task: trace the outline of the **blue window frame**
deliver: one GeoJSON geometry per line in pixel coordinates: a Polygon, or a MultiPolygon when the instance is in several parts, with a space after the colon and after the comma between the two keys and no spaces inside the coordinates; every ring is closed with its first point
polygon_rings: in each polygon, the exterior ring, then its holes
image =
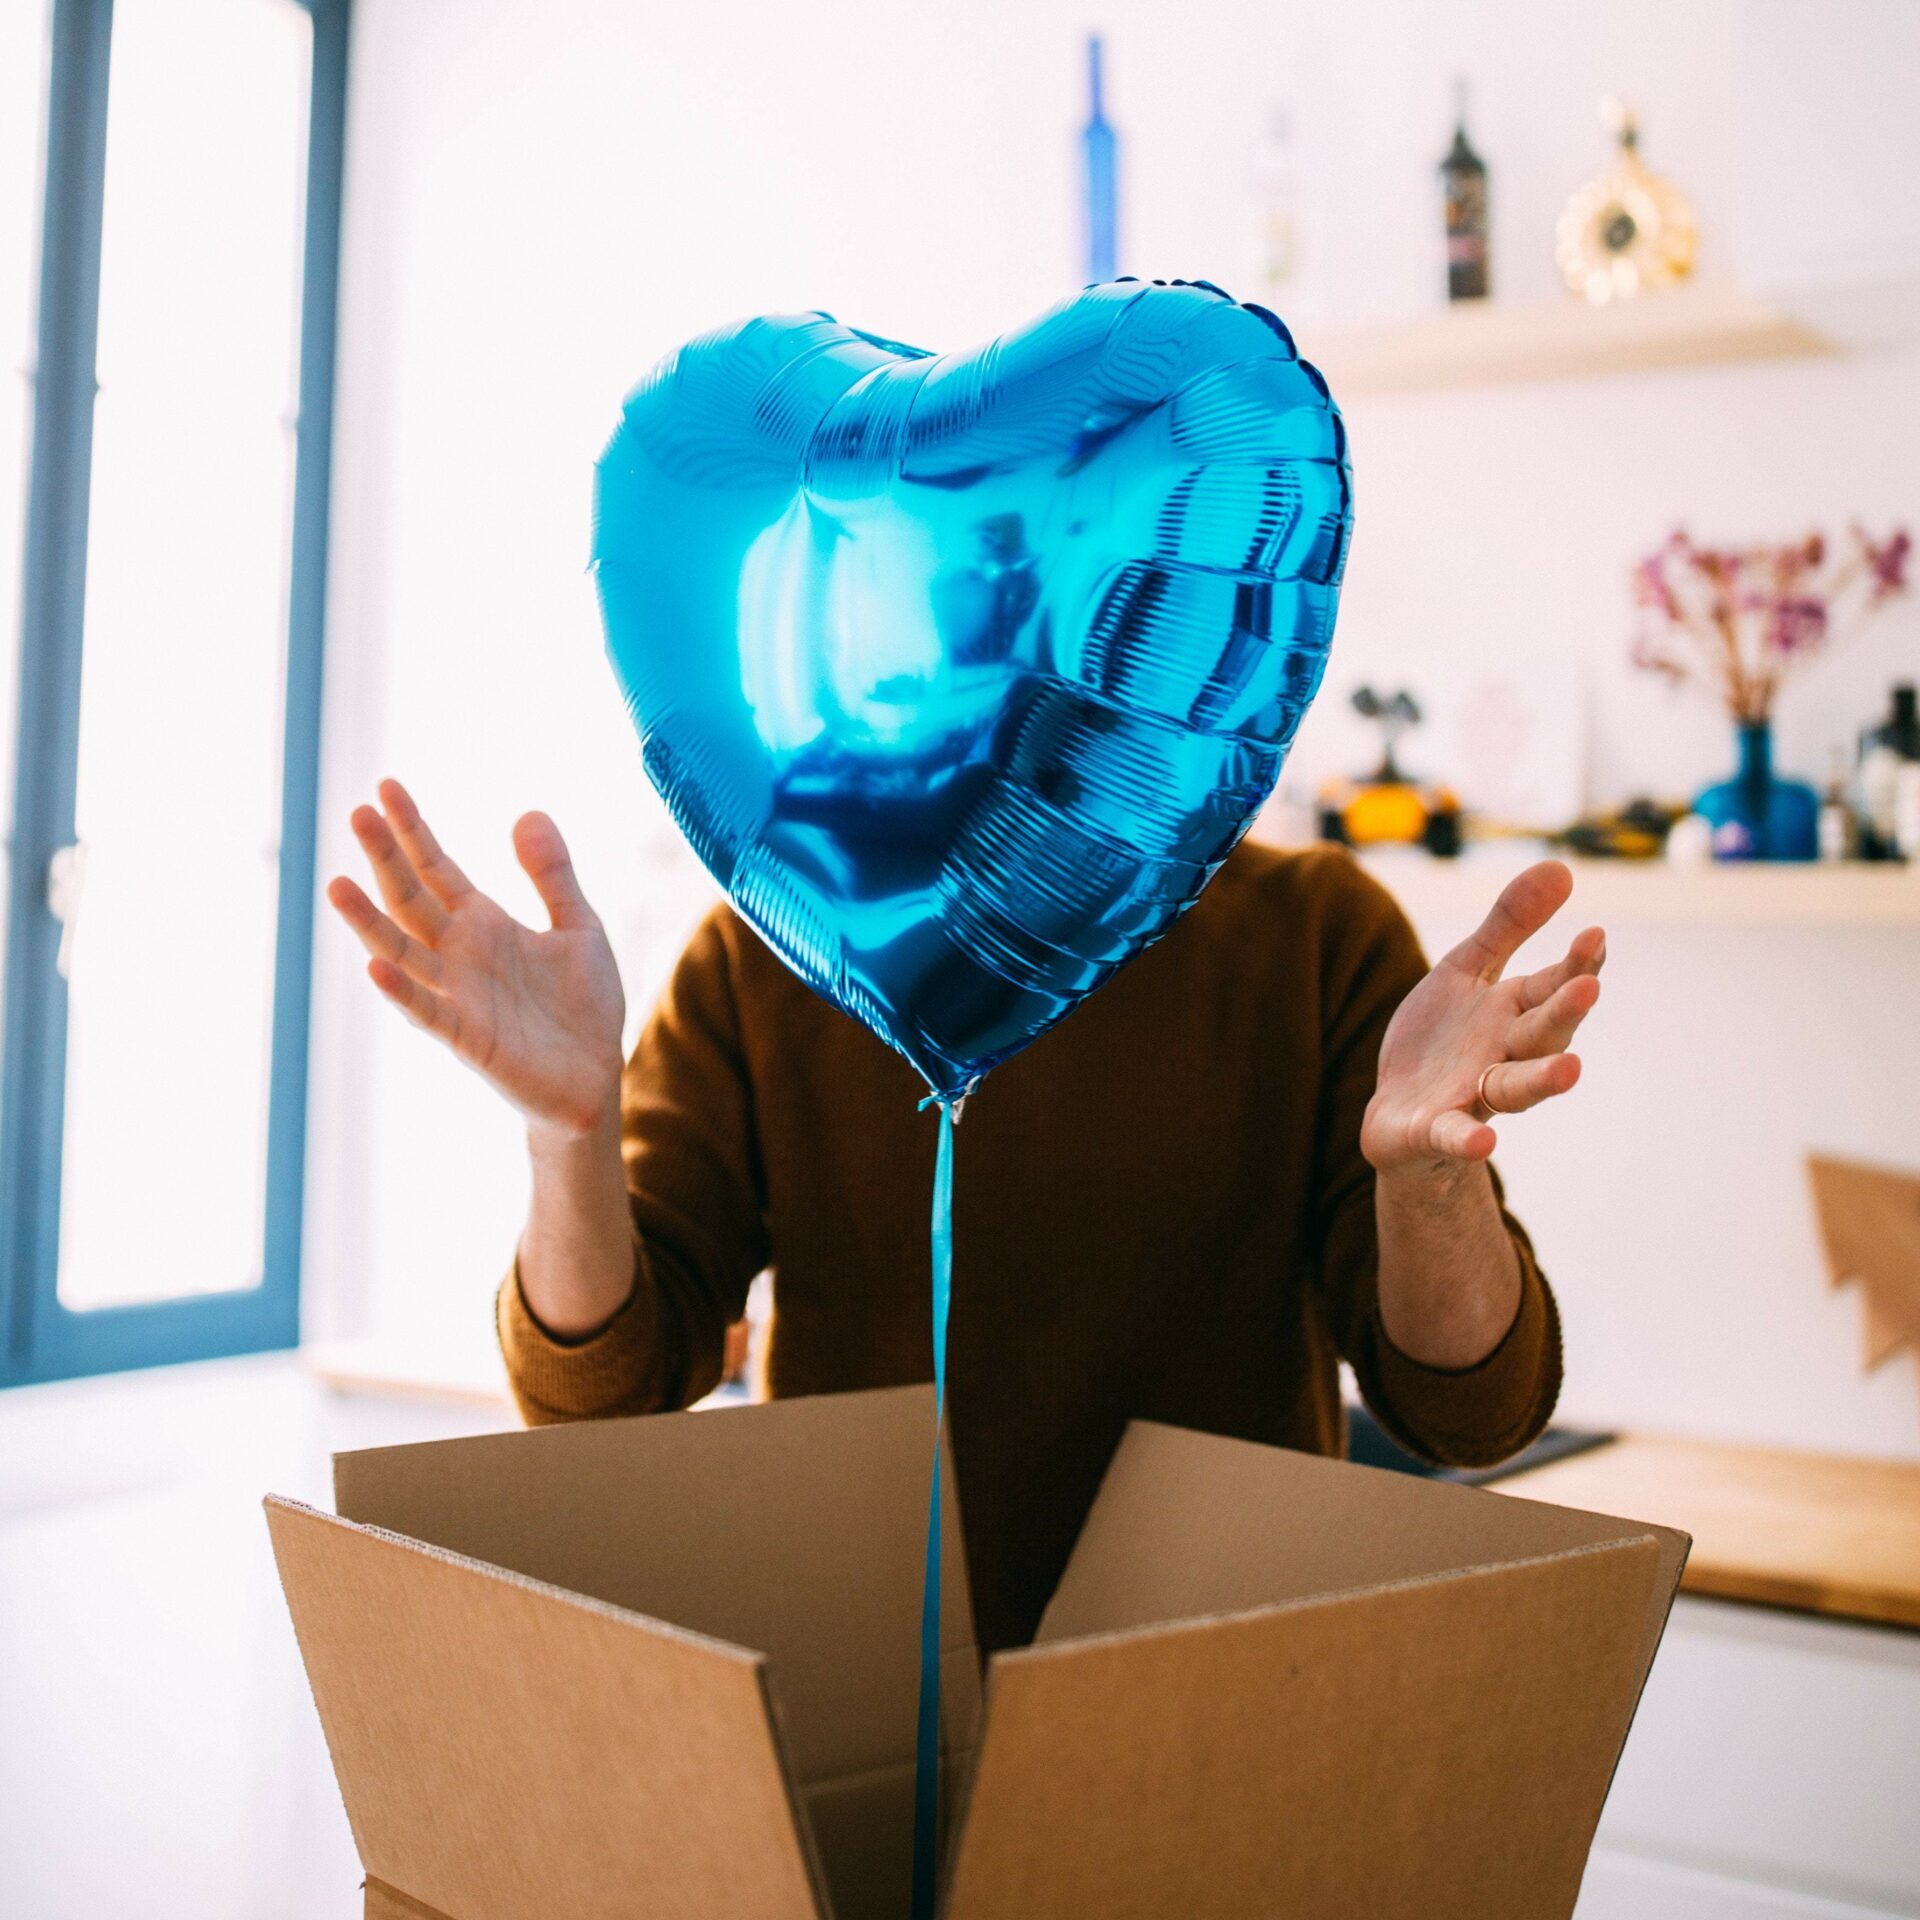
{"type": "MultiPolygon", "coordinates": [[[[294,0],[311,16],[310,84],[286,607],[278,866],[264,1172],[264,1224],[258,1284],[221,1292],[79,1310],[61,1300],[59,1281],[68,1012],[61,923],[49,901],[49,873],[75,837],[113,8],[113,0],[54,0],[47,88],[45,186],[21,598],[22,624],[0,1067],[0,1386],[288,1346],[297,1340],[328,494],[349,0],[294,0]]],[[[164,1095],[129,1117],[129,1129],[166,1125],[164,1095]]],[[[154,1236],[191,1234],[192,1222],[154,1220],[154,1236]]]]}

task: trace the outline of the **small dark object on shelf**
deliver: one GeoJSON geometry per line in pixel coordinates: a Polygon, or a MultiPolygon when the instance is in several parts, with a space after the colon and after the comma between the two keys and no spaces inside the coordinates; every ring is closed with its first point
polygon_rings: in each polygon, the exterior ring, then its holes
{"type": "Polygon", "coordinates": [[[1683,806],[1659,802],[1643,796],[1634,799],[1619,809],[1586,815],[1553,837],[1556,844],[1582,857],[1639,860],[1660,857],[1673,824],[1688,810],[1683,806]]]}
{"type": "Polygon", "coordinates": [[[1900,683],[1893,686],[1891,709],[1885,721],[1861,733],[1859,745],[1860,806],[1858,828],[1858,855],[1870,861],[1897,861],[1903,857],[1898,834],[1898,772],[1901,764],[1920,762],[1920,706],[1913,683],[1900,683]]]}

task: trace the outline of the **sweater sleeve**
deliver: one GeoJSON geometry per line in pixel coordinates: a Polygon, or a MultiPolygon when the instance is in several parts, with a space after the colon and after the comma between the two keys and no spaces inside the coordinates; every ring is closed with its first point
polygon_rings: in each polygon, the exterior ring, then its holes
{"type": "Polygon", "coordinates": [[[1353,1367],[1364,1401],[1388,1433],[1411,1452],[1445,1466],[1493,1465],[1539,1437],[1553,1409],[1561,1379],[1560,1327],[1555,1302],[1524,1229],[1506,1208],[1497,1172],[1491,1178],[1521,1271],[1522,1291],[1514,1321],[1491,1353],[1473,1367],[1453,1371],[1424,1365],[1394,1347],[1379,1318],[1375,1175],[1359,1150],[1362,1116],[1374,1090],[1381,1044],[1393,1012],[1427,969],[1416,936],[1391,896],[1344,858],[1327,904],[1322,943],[1323,1052],[1315,1183],[1318,1274],[1326,1316],[1339,1352],[1353,1367]]]}
{"type": "Polygon", "coordinates": [[[497,1295],[496,1322],[512,1390],[530,1424],[681,1408],[710,1392],[722,1375],[725,1328],[743,1312],[748,1288],[769,1257],[751,1085],[741,1045],[727,909],[710,914],[690,941],[625,1070],[622,1087],[622,1148],[633,1224],[634,1282],[626,1302],[606,1325],[581,1340],[560,1339],[542,1326],[524,1300],[516,1261],[497,1295]]]}

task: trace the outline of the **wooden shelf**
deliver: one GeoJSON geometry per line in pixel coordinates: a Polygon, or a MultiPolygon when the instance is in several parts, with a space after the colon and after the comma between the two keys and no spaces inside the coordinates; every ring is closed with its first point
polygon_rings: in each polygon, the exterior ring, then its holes
{"type": "Polygon", "coordinates": [[[1631,1434],[1609,1446],[1497,1482],[1493,1491],[1677,1527],[1694,1535],[1694,1545],[1682,1582],[1683,1591],[1920,1629],[1920,1465],[1631,1434]]]}
{"type": "MultiPolygon", "coordinates": [[[[1756,863],[1679,867],[1660,862],[1574,860],[1575,892],[1569,913],[1584,923],[1920,931],[1920,870],[1896,865],[1801,865],[1756,863]]],[[[1532,849],[1486,847],[1445,862],[1411,850],[1367,854],[1361,863],[1396,897],[1415,924],[1450,923],[1480,917],[1506,879],[1537,855],[1532,849]]]]}
{"type": "Polygon", "coordinates": [[[1827,355],[1840,351],[1834,341],[1784,310],[1727,286],[1707,282],[1598,307],[1571,298],[1539,303],[1468,302],[1396,322],[1307,331],[1299,342],[1302,353],[1323,372],[1336,399],[1579,378],[1748,361],[1827,355]]]}

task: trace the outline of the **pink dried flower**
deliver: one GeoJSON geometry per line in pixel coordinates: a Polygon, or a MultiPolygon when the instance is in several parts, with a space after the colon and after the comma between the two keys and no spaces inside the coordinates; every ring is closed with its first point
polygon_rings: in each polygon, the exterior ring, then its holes
{"type": "Polygon", "coordinates": [[[1827,635],[1829,620],[1827,603],[1817,596],[1805,596],[1797,598],[1780,598],[1772,603],[1766,627],[1766,642],[1777,654],[1790,655],[1809,652],[1818,647],[1827,635]]]}
{"type": "Polygon", "coordinates": [[[1696,570],[1719,586],[1730,585],[1738,577],[1743,565],[1743,554],[1731,549],[1690,548],[1689,557],[1696,570]]]}
{"type": "Polygon", "coordinates": [[[1888,599],[1907,590],[1913,540],[1904,527],[1877,541],[1855,524],[1849,552],[1836,557],[1827,538],[1816,529],[1796,541],[1742,548],[1701,546],[1681,527],[1634,565],[1630,577],[1632,599],[1641,616],[1631,649],[1634,665],[1674,682],[1695,681],[1710,685],[1731,713],[1742,722],[1765,721],[1784,678],[1844,630],[1858,624],[1888,599]]]}
{"type": "Polygon", "coordinates": [[[1910,530],[1899,528],[1884,541],[1876,542],[1857,524],[1854,533],[1869,575],[1869,603],[1875,605],[1908,588],[1907,571],[1912,545],[1910,530]]]}
{"type": "Polygon", "coordinates": [[[1646,556],[1635,565],[1632,576],[1634,597],[1637,604],[1657,610],[1666,620],[1677,621],[1681,616],[1680,606],[1666,575],[1667,550],[1663,549],[1646,556]]]}
{"type": "Polygon", "coordinates": [[[1657,673],[1676,681],[1683,681],[1687,676],[1687,670],[1681,662],[1659,648],[1647,637],[1643,635],[1636,638],[1632,651],[1632,663],[1636,668],[1657,673]]]}

